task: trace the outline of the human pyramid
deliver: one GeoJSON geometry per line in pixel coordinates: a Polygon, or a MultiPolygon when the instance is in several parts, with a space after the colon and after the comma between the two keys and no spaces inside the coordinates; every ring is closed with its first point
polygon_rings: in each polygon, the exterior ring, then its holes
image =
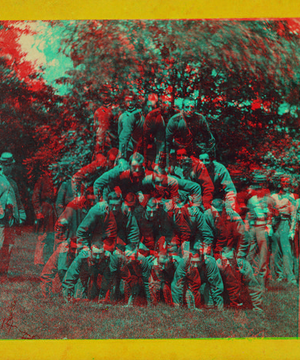
{"type": "MultiPolygon", "coordinates": [[[[278,192],[273,194],[267,189],[267,176],[260,170],[253,174],[251,185],[243,188],[241,181],[232,177],[225,166],[216,161],[216,141],[203,115],[196,112],[196,101],[191,98],[183,99],[182,109],[172,109],[172,98],[168,94],[158,99],[155,95],[149,96],[144,108],[138,109],[135,93],[128,93],[125,98],[126,111],[116,118],[109,98],[95,113],[96,144],[94,161],[81,169],[60,187],[55,203],[52,179],[48,174],[43,175],[36,184],[32,201],[35,210],[38,238],[35,254],[34,264],[42,266],[41,287],[44,298],[51,298],[54,278],[61,283],[60,291],[65,301],[70,302],[86,299],[103,304],[121,303],[126,306],[142,303],[153,306],[162,301],[174,307],[186,306],[196,311],[208,308],[222,310],[226,307],[238,309],[248,308],[258,312],[263,312],[263,297],[268,281],[286,282],[288,286],[297,286],[296,280],[298,253],[297,240],[299,236],[298,225],[300,205],[295,195],[290,192],[289,176],[280,174],[278,192]],[[110,129],[116,122],[118,127],[118,148],[113,148],[110,129]],[[50,233],[54,233],[54,246],[50,239],[50,233]]],[[[4,166],[8,159],[2,158],[4,166]]]]}

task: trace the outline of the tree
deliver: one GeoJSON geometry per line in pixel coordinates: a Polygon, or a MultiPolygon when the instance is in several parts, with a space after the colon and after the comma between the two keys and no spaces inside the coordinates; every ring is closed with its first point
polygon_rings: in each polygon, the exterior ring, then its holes
{"type": "Polygon", "coordinates": [[[175,97],[195,96],[198,100],[200,110],[209,120],[218,140],[218,158],[227,165],[236,163],[243,164],[250,162],[256,166],[263,166],[265,153],[257,151],[262,144],[267,144],[272,151],[272,143],[280,141],[288,129],[296,128],[297,119],[280,113],[281,106],[285,102],[291,106],[297,106],[299,95],[295,88],[299,87],[299,37],[292,28],[300,25],[287,20],[236,21],[122,21],[53,22],[51,26],[60,26],[64,28],[61,46],[61,51],[72,59],[75,68],[56,81],[69,84],[71,91],[64,98],[60,106],[52,105],[61,118],[58,129],[51,126],[48,135],[50,148],[55,149],[53,158],[58,179],[63,179],[65,175],[60,165],[68,163],[73,171],[92,159],[94,138],[91,124],[94,110],[103,103],[102,94],[108,91],[117,103],[127,89],[135,91],[143,100],[150,91],[159,94],[170,93],[175,97]]]}

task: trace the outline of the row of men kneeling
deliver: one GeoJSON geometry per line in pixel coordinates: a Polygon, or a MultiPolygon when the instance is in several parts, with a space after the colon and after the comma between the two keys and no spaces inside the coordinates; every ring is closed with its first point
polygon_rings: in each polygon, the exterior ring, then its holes
{"type": "Polygon", "coordinates": [[[107,201],[95,202],[92,193],[72,200],[56,223],[54,251],[41,273],[41,286],[43,295],[47,298],[51,296],[53,279],[60,279],[63,298],[68,302],[78,298],[94,300],[104,304],[120,302],[127,306],[133,304],[137,298],[143,298],[145,303],[155,305],[161,300],[172,306],[178,307],[185,305],[192,309],[200,310],[204,307],[221,309],[225,307],[238,308],[249,308],[262,313],[261,305],[264,286],[254,274],[252,267],[247,260],[250,245],[243,221],[236,212],[226,210],[225,202],[220,199],[214,199],[210,208],[203,212],[193,203],[193,196],[181,196],[180,201],[144,196],[135,202],[128,196],[123,199],[120,189],[116,189],[108,194],[107,201]]]}

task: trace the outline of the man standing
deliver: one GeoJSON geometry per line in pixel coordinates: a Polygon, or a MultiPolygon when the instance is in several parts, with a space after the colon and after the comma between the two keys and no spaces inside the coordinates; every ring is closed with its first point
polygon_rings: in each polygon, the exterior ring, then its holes
{"type": "Polygon", "coordinates": [[[5,243],[3,244],[2,251],[3,258],[1,264],[1,271],[3,274],[7,274],[9,268],[9,264],[13,248],[14,242],[16,235],[16,228],[21,225],[26,221],[26,215],[25,211],[20,195],[17,183],[15,181],[12,176],[14,171],[14,165],[15,161],[12,154],[7,152],[3,152],[0,158],[0,165],[2,166],[3,172],[6,178],[9,182],[14,192],[16,200],[16,206],[18,210],[18,221],[14,222],[13,226],[6,229],[5,243]]]}
{"type": "Polygon", "coordinates": [[[7,152],[3,152],[0,158],[0,165],[1,163],[3,169],[3,173],[6,177],[13,189],[15,193],[18,208],[19,214],[19,224],[17,225],[22,225],[26,220],[26,215],[24,207],[22,202],[17,184],[13,178],[14,167],[15,161],[12,154],[7,152]]]}
{"type": "Polygon", "coordinates": [[[96,133],[96,139],[95,154],[101,154],[105,155],[109,149],[117,145],[117,118],[119,111],[118,107],[112,105],[112,98],[110,94],[108,88],[102,92],[103,105],[95,111],[94,118],[94,129],[96,133]]]}
{"type": "Polygon", "coordinates": [[[0,276],[6,277],[7,273],[7,264],[9,263],[10,249],[10,240],[7,233],[7,229],[15,224],[19,222],[19,213],[16,199],[14,191],[12,187],[7,179],[3,173],[2,165],[0,165],[0,265],[1,263],[0,272],[0,276]]]}
{"type": "Polygon", "coordinates": [[[34,265],[44,265],[47,261],[53,252],[54,238],[54,227],[56,220],[55,202],[56,194],[56,189],[54,186],[52,178],[48,171],[45,171],[40,177],[35,185],[33,194],[32,201],[37,222],[38,222],[38,239],[35,251],[34,260],[34,265]]]}
{"type": "Polygon", "coordinates": [[[276,215],[275,202],[266,186],[267,179],[265,174],[258,172],[256,172],[253,177],[252,195],[247,204],[248,209],[248,213],[246,217],[245,224],[250,237],[250,250],[247,259],[254,268],[254,273],[263,289],[265,288],[265,283],[268,271],[268,236],[269,236],[272,223],[272,218],[276,215]],[[257,254],[258,258],[258,265],[256,266],[254,262],[254,259],[257,254]]]}
{"type": "Polygon", "coordinates": [[[293,224],[295,223],[296,213],[296,199],[294,194],[290,193],[290,180],[288,176],[282,174],[280,181],[280,186],[281,188],[278,194],[273,194],[272,197],[275,201],[277,210],[279,214],[278,221],[276,225],[275,239],[276,243],[275,256],[275,270],[277,277],[277,281],[282,281],[283,279],[287,279],[288,283],[296,286],[297,284],[293,270],[293,263],[291,243],[294,239],[295,234],[293,228],[293,224]]]}
{"type": "Polygon", "coordinates": [[[127,109],[119,118],[118,126],[119,146],[119,150],[122,158],[126,159],[135,152],[141,152],[142,148],[143,127],[144,119],[142,109],[136,109],[137,102],[137,98],[134,93],[130,93],[125,96],[125,105],[127,109]]]}
{"type": "Polygon", "coordinates": [[[185,98],[183,102],[183,111],[180,113],[173,116],[169,121],[166,130],[166,144],[167,160],[169,157],[171,149],[177,150],[181,148],[185,148],[187,152],[188,156],[192,156],[198,157],[202,148],[213,148],[215,145],[215,140],[209,128],[209,126],[203,115],[196,112],[196,100],[189,98],[185,98]]]}
{"type": "Polygon", "coordinates": [[[58,192],[55,205],[56,209],[57,217],[59,217],[64,211],[67,205],[76,197],[76,193],[74,187],[72,183],[72,179],[68,179],[62,183],[58,191],[58,192]]]}
{"type": "Polygon", "coordinates": [[[157,166],[164,168],[166,156],[165,141],[166,126],[169,117],[172,104],[172,97],[165,95],[160,98],[160,106],[152,111],[148,113],[145,119],[143,129],[143,137],[144,153],[146,168],[153,169],[157,166]]]}

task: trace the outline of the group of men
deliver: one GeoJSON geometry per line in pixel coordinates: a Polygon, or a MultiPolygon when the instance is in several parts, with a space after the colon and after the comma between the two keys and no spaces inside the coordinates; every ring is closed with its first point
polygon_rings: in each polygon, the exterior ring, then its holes
{"type": "Polygon", "coordinates": [[[60,285],[59,290],[67,302],[83,298],[105,303],[123,302],[127,306],[139,301],[155,306],[161,300],[174,307],[185,306],[200,312],[202,308],[248,308],[261,312],[264,292],[269,281],[285,282],[289,286],[297,286],[295,274],[298,275],[299,201],[290,190],[289,176],[281,174],[277,193],[271,194],[267,187],[267,177],[261,170],[253,173],[253,182],[250,187],[242,189],[238,181],[233,181],[227,168],[215,160],[216,141],[204,116],[196,112],[196,101],[191,98],[183,99],[182,110],[172,112],[172,98],[168,96],[149,96],[144,108],[138,108],[136,96],[129,93],[125,98],[126,111],[118,117],[107,97],[95,114],[95,127],[96,141],[94,160],[74,174],[72,178],[62,184],[56,196],[51,176],[44,174],[35,186],[33,199],[38,237],[34,260],[35,264],[42,267],[41,276],[41,290],[46,299],[51,297],[55,280],[60,285]]]}

